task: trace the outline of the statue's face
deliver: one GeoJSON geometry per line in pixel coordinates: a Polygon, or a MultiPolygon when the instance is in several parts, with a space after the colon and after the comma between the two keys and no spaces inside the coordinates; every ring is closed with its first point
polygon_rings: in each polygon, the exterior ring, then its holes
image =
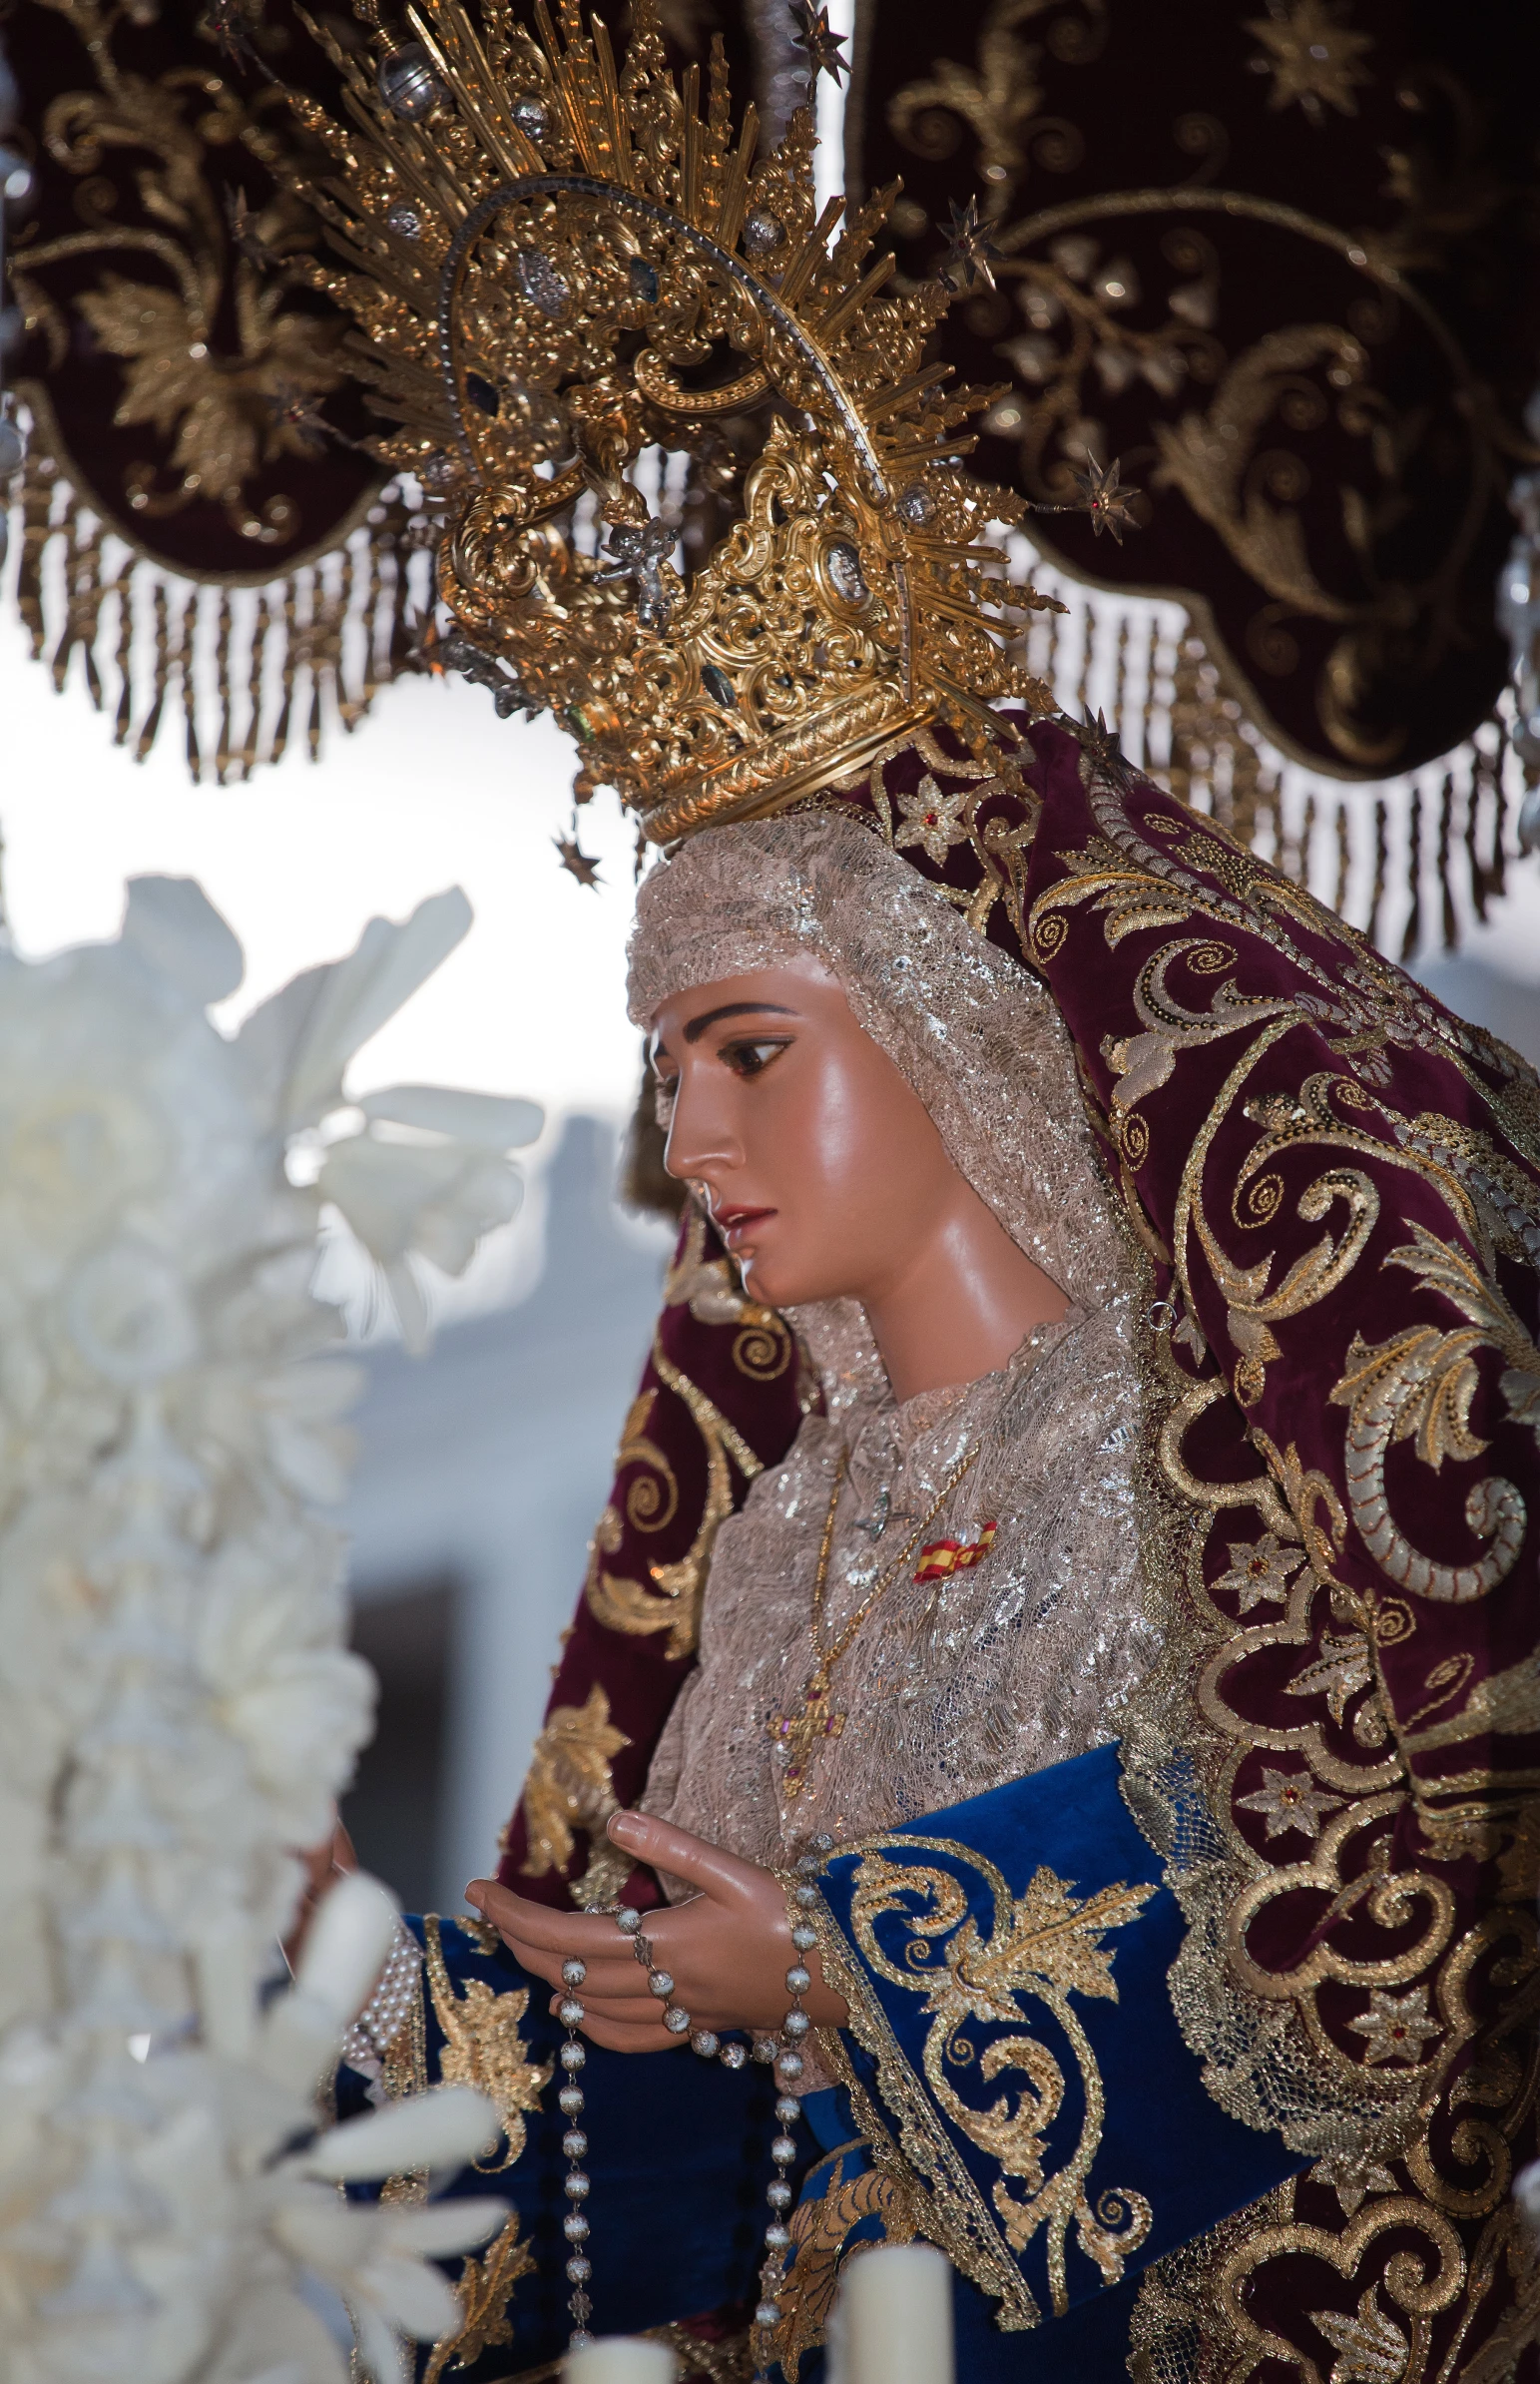
{"type": "Polygon", "coordinates": [[[900,1072],[857,1023],[836,980],[818,961],[799,959],[688,989],[661,1005],[654,1019],[653,1063],[673,1105],[665,1165],[673,1176],[699,1186],[754,1299],[773,1308],[847,1295],[871,1305],[901,1288],[905,1272],[976,1196],[956,1170],[926,1109],[900,1072]]]}

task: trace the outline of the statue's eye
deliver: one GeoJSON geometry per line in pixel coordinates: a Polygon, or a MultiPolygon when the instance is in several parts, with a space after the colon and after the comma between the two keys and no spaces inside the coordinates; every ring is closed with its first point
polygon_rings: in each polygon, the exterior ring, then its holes
{"type": "Polygon", "coordinates": [[[786,1048],[790,1037],[756,1040],[738,1040],[723,1046],[722,1055],[727,1064],[742,1076],[751,1077],[761,1073],[786,1048]]]}

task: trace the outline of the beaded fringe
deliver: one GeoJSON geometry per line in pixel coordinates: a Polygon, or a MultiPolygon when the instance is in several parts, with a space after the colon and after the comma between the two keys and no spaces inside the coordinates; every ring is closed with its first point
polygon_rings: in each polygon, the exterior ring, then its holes
{"type": "MultiPolygon", "coordinates": [[[[400,493],[385,492],[364,523],[330,553],[257,589],[196,582],[142,557],[93,513],[46,453],[35,446],[13,486],[16,606],[33,648],[62,692],[76,656],[94,707],[114,712],[114,741],[143,762],[172,721],[179,721],[191,778],[238,785],[299,743],[315,762],[331,725],[351,733],[389,682],[413,667],[414,621],[429,611],[432,573],[418,514],[400,493]]],[[[1527,774],[1511,747],[1512,693],[1459,749],[1416,772],[1372,784],[1337,781],[1282,756],[1251,722],[1180,604],[1086,589],[1011,537],[1011,574],[1061,598],[1066,614],[1034,614],[1017,654],[1073,717],[1103,711],[1130,757],[1403,961],[1431,948],[1453,951],[1504,891],[1527,774]]]]}
{"type": "Polygon", "coordinates": [[[194,783],[240,784],[298,745],[316,762],[331,727],[351,733],[383,687],[412,666],[413,619],[430,601],[430,560],[418,547],[412,507],[387,489],[359,527],[332,551],[258,588],[200,582],[142,556],[94,513],[45,451],[34,445],[12,486],[12,546],[16,556],[15,603],[33,652],[63,693],[76,660],[94,708],[114,716],[114,741],[143,763],[163,735],[180,735],[194,783]]]}
{"type": "Polygon", "coordinates": [[[1017,650],[1024,667],[1049,684],[1071,717],[1103,711],[1128,757],[1361,930],[1385,953],[1406,963],[1429,950],[1453,951],[1505,891],[1507,866],[1520,856],[1514,827],[1529,778],[1510,744],[1513,696],[1505,689],[1490,717],[1455,751],[1405,776],[1370,783],[1337,781],[1281,755],[1247,717],[1186,612],[1177,601],[1116,595],[1076,583],[1013,536],[1009,546],[1011,575],[1058,597],[1069,611],[1035,615],[1017,650]]]}

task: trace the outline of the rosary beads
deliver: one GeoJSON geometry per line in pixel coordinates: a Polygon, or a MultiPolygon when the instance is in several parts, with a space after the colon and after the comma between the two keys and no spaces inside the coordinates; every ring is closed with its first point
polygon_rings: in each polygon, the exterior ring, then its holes
{"type": "Polygon", "coordinates": [[[568,2305],[574,2328],[568,2340],[571,2351],[586,2348],[593,2339],[586,2328],[593,2306],[587,2289],[593,2268],[586,2248],[592,2228],[584,2206],[592,2183],[583,2164],[588,2150],[588,2135],[579,2122],[585,2108],[585,2092],[578,2080],[587,2062],[587,2046],[577,2034],[586,2012],[576,1993],[586,1979],[586,1964],[575,1956],[563,1962],[561,1973],[564,1994],[556,2015],[568,2032],[558,2058],[565,2078],[557,2101],[568,2123],[561,2148],[570,2165],[562,2185],[569,2205],[562,2227],[569,2249],[565,2274],[573,2288],[568,2305]]]}
{"type": "MultiPolygon", "coordinates": [[[[780,2321],[781,2311],[776,2295],[783,2283],[792,2238],[787,2221],[795,2196],[789,2173],[798,2151],[792,2129],[801,2109],[794,2087],[806,2069],[800,2047],[813,2026],[801,2000],[812,1985],[807,1959],[818,1941],[810,1916],[817,1900],[815,1882],[832,1847],[832,1838],[820,1835],[796,1863],[789,1890],[793,1959],[783,1977],[790,2002],[777,2034],[756,2037],[754,2059],[773,2068],[777,2088],[770,2155],[774,2173],[766,2191],[770,2208],[755,2325],[760,2341],[759,2377],[765,2375],[766,2337],[780,2321]]],[[[592,2227],[585,2207],[592,2183],[585,2165],[589,2137],[580,2123],[586,2099],[579,2078],[587,2063],[587,2047],[578,2032],[587,2014],[577,1994],[588,1974],[582,1958],[571,1957],[561,1964],[563,1994],[556,2013],[567,2034],[558,2056],[564,2079],[557,2100],[568,2123],[561,2147],[569,2166],[562,2186],[569,2206],[562,2227],[569,2248],[565,2274],[572,2289],[568,2305],[573,2324],[568,2347],[576,2351],[590,2345],[592,2262],[587,2249],[592,2227]]],[[[626,1904],[610,1910],[647,1976],[650,1992],[662,2006],[662,2024],[673,2038],[687,2037],[697,2055],[736,2071],[746,2066],[749,2050],[736,2036],[725,2041],[714,2030],[693,2028],[690,2013],[675,1999],[675,1980],[655,1959],[655,1947],[643,1930],[640,1909],[626,1904]]]]}
{"type": "Polygon", "coordinates": [[[801,2110],[793,2088],[805,2070],[800,2047],[812,2024],[801,2000],[812,1984],[806,1957],[816,1947],[817,1933],[810,1916],[818,1898],[815,1882],[833,1845],[826,1834],[811,1841],[811,1850],[798,1858],[789,1897],[792,1913],[790,1934],[794,1958],[783,1979],[792,2003],[781,2024],[781,2045],[772,2055],[779,2093],[775,2106],[777,2130],[770,2148],[775,2172],[766,2192],[772,2216],[765,2234],[766,2255],[761,2274],[761,2298],[754,2317],[762,2355],[757,2363],[762,2373],[766,2364],[764,2336],[778,2324],[782,2313],[776,2295],[782,2286],[791,2239],[787,2218],[795,2197],[787,2172],[798,2149],[790,2130],[801,2110]]]}
{"type": "MultiPolygon", "coordinates": [[[[800,2048],[812,2025],[802,2001],[812,1982],[806,1958],[818,1943],[811,1917],[818,1896],[814,1884],[834,1843],[824,1834],[812,1840],[810,1850],[798,1858],[790,1889],[792,1962],[783,1976],[790,2003],[777,2035],[762,2034],[755,2039],[754,2059],[773,2069],[778,2091],[774,2107],[776,2130],[770,2149],[774,2172],[766,2192],[770,2208],[755,2325],[760,2341],[759,2376],[765,2375],[766,2337],[779,2322],[782,2310],[775,2296],[782,2286],[792,2239],[787,2220],[796,2195],[788,2173],[799,2148],[791,2131],[801,2111],[795,2088],[806,2068],[800,2048]]],[[[689,2036],[692,2048],[702,2059],[719,2059],[732,2071],[744,2067],[747,2048],[736,2037],[725,2041],[712,2029],[693,2029],[689,2012],[675,2000],[676,1982],[655,1960],[655,1946],[643,1931],[641,1910],[626,1904],[615,1909],[616,1927],[631,1941],[635,1957],[646,1971],[650,1992],[663,2005],[662,2022],[672,2036],[689,2036]]],[[[570,1963],[563,1968],[563,1982],[580,1985],[584,1966],[570,1963]]],[[[566,2020],[569,2005],[562,2005],[559,2016],[566,2020]]],[[[575,2182],[569,2174],[567,2189],[572,2194],[575,2182]]],[[[586,2282],[589,2262],[581,2260],[586,2282]]]]}

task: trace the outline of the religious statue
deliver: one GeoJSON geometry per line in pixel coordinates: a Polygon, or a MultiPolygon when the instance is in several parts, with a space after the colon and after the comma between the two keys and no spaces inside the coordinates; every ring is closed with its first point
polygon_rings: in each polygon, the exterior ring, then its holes
{"type": "MultiPolygon", "coordinates": [[[[618,62],[599,18],[426,0],[401,40],[363,0],[375,56],[336,46],[350,121],[295,103],[331,167],[310,189],[339,255],[314,271],[359,322],[358,360],[393,427],[377,451],[427,489],[454,638],[517,707],[555,710],[580,741],[580,795],[616,788],[662,856],[642,882],[630,981],[687,1210],[658,1328],[500,1876],[470,1885],[474,1917],[413,1919],[346,2047],[340,2106],[469,2080],[495,2099],[502,2133],[448,2190],[507,2197],[502,2234],[456,2267],[463,2321],[422,2370],[482,2384],[552,2375],[569,2337],[653,2330],[698,2374],[815,2384],[838,2269],[873,2241],[931,2240],[953,2260],[959,2374],[988,2379],[1498,2379],[1516,2373],[1537,2290],[1508,2183],[1531,2130],[1540,1688],[1535,1589],[1540,1087],[1513,1052],[1452,1017],[1309,896],[1129,767],[1099,725],[1069,723],[1009,659],[1012,605],[989,524],[1018,506],[968,475],[968,394],[924,358],[947,289],[901,286],[876,242],[893,193],[814,211],[808,111],[759,160],[752,108],[735,129],[722,63],[675,83],[647,0],[618,62]],[[639,486],[639,455],[683,450],[707,492],[693,544],[639,486]]],[[[1114,475],[1091,469],[1086,507],[1117,507],[1114,475]]],[[[986,270],[962,227],[953,282],[986,270]]]]}

